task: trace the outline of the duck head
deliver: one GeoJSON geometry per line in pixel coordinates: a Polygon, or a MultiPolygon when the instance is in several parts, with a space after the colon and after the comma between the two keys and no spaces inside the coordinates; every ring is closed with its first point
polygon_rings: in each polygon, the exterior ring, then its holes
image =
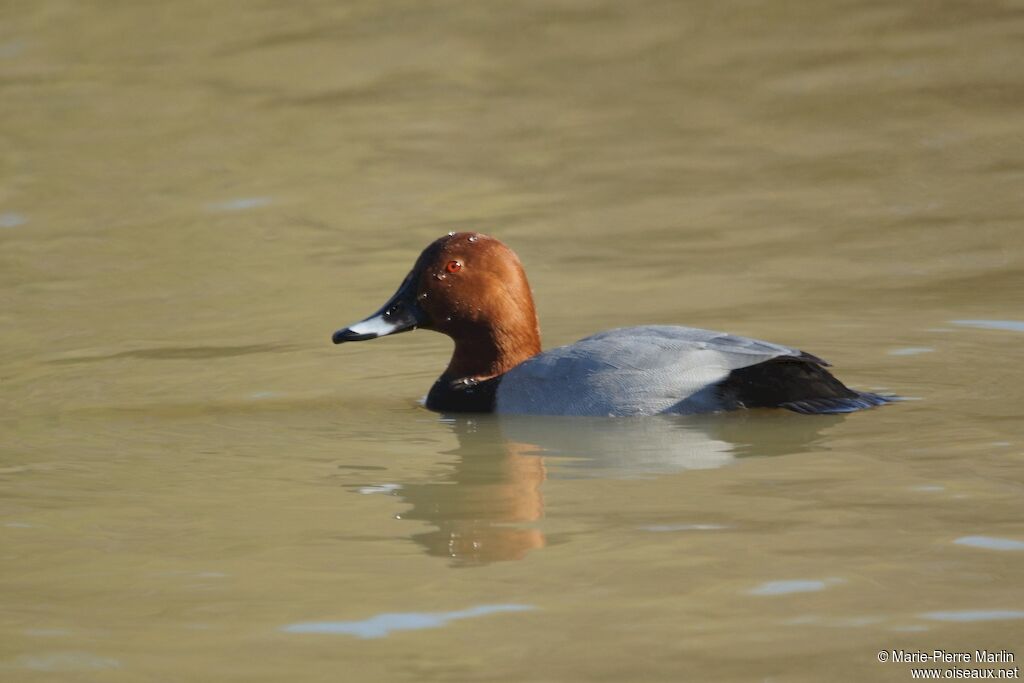
{"type": "Polygon", "coordinates": [[[539,326],[533,300],[524,270],[516,254],[499,240],[476,232],[448,233],[425,248],[393,296],[374,314],[334,333],[332,339],[335,344],[373,339],[419,328],[433,330],[451,337],[455,343],[455,352],[442,378],[487,379],[501,374],[540,351],[539,326]]]}

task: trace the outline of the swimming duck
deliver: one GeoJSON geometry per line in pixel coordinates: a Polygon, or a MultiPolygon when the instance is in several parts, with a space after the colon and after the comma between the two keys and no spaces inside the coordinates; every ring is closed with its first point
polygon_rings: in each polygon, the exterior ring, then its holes
{"type": "Polygon", "coordinates": [[[454,339],[455,347],[450,363],[428,392],[426,408],[443,413],[476,412],[559,415],[628,416],[665,413],[688,414],[751,408],[782,408],[801,413],[846,413],[887,403],[889,398],[848,388],[825,369],[829,364],[816,356],[781,345],[707,330],[678,326],[649,325],[608,330],[542,353],[538,318],[523,266],[514,252],[497,239],[475,232],[458,232],[441,237],[425,248],[393,296],[374,315],[333,333],[334,344],[367,340],[421,328],[437,331],[454,339]]]}

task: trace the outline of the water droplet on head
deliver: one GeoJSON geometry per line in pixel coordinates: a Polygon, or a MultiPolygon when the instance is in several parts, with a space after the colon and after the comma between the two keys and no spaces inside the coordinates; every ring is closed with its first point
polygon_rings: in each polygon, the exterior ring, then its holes
{"type": "Polygon", "coordinates": [[[478,236],[474,235],[472,237],[471,235],[468,239],[469,242],[472,243],[476,242],[478,240],[478,236]]]}
{"type": "Polygon", "coordinates": [[[449,231],[447,234],[449,237],[454,236],[455,232],[453,231],[449,231]]]}
{"type": "Polygon", "coordinates": [[[435,273],[434,275],[434,279],[440,281],[446,279],[446,275],[443,273],[435,273]]]}
{"type": "Polygon", "coordinates": [[[428,295],[429,294],[425,292],[423,293],[422,293],[417,296],[417,300],[421,301],[427,299],[428,295]]]}
{"type": "Polygon", "coordinates": [[[452,318],[452,316],[446,316],[445,318],[445,322],[451,322],[452,318]]]}

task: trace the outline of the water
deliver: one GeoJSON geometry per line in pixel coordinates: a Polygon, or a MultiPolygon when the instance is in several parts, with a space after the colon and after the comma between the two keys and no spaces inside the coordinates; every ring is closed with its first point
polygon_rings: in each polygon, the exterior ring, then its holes
{"type": "Polygon", "coordinates": [[[405,613],[377,615],[370,619],[357,622],[318,622],[294,624],[289,625],[282,630],[289,633],[313,633],[353,635],[362,638],[376,638],[385,637],[394,631],[437,628],[445,625],[451,621],[482,616],[495,613],[525,611],[533,608],[525,605],[483,605],[466,610],[443,613],[405,613]]]}
{"type": "Polygon", "coordinates": [[[1024,15],[1019,4],[519,3],[89,4],[43,1],[0,9],[0,540],[0,676],[6,681],[266,680],[271,681],[908,680],[908,665],[877,662],[878,650],[1018,650],[1024,634],[1024,473],[1021,375],[1024,314],[1024,129],[1019,72],[1024,15]],[[379,309],[430,239],[465,228],[496,234],[516,250],[528,269],[548,348],[611,327],[660,322],[708,327],[797,346],[829,359],[844,382],[913,399],[859,414],[818,418],[773,412],[643,420],[440,419],[418,403],[448,358],[449,342],[427,331],[334,348],[330,333],[379,309]]]}

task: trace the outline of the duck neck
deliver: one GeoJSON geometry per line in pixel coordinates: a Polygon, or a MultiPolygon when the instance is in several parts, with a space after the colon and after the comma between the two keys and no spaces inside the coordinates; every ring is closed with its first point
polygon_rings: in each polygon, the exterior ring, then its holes
{"type": "Polygon", "coordinates": [[[455,348],[449,364],[441,378],[445,380],[471,379],[479,381],[490,379],[503,374],[541,351],[540,333],[535,318],[533,324],[520,326],[514,329],[491,327],[466,331],[455,337],[455,348]]]}

